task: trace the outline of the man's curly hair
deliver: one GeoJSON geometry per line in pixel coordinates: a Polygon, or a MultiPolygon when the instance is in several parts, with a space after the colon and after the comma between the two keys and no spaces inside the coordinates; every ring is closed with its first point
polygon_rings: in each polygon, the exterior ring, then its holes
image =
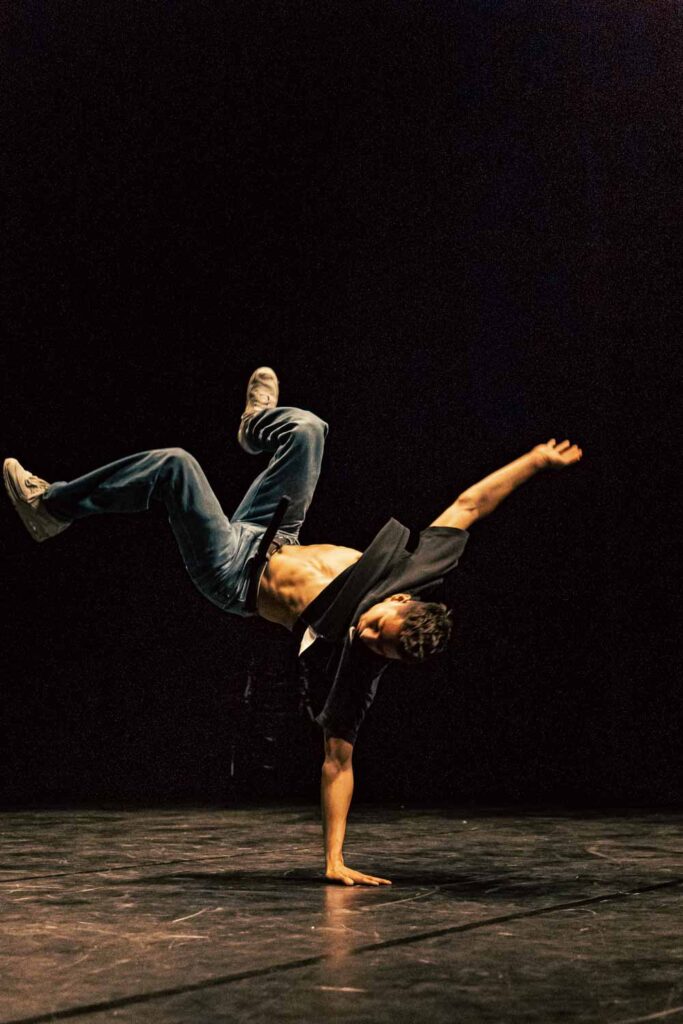
{"type": "Polygon", "coordinates": [[[426,657],[443,652],[447,647],[453,627],[452,612],[442,603],[413,600],[404,604],[404,617],[398,639],[402,659],[412,661],[422,662],[426,657]]]}

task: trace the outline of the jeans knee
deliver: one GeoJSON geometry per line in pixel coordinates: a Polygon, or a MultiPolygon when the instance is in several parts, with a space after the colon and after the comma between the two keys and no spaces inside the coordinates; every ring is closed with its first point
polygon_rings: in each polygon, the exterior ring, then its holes
{"type": "Polygon", "coordinates": [[[164,461],[168,461],[175,465],[180,466],[191,464],[196,462],[195,458],[188,452],[182,448],[176,447],[171,447],[159,450],[159,454],[163,457],[164,461]]]}
{"type": "Polygon", "coordinates": [[[302,434],[309,438],[316,437],[325,438],[329,429],[329,425],[323,420],[315,414],[306,410],[298,410],[297,415],[294,421],[294,429],[297,434],[302,434]]]}

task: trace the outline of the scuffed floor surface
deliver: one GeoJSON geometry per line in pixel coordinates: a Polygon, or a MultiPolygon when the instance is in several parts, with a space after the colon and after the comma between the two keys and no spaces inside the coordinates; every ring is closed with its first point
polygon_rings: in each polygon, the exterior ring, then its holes
{"type": "Polygon", "coordinates": [[[633,1024],[646,1021],[683,1022],[683,842],[680,816],[662,813],[589,814],[354,808],[345,858],[351,866],[393,879],[393,887],[347,889],[323,882],[320,833],[316,807],[245,809],[145,811],[42,811],[4,814],[1,819],[0,1020],[3,1024],[66,1020],[136,1024],[213,1024],[217,1022],[453,1022],[633,1024]]]}

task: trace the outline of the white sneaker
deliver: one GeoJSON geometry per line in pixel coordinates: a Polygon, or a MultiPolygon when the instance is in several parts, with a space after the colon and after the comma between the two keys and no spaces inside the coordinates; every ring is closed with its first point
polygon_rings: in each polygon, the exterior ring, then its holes
{"type": "Polygon", "coordinates": [[[16,459],[8,458],[4,461],[3,472],[5,488],[14,507],[32,538],[38,542],[42,542],[62,532],[71,525],[71,521],[60,520],[51,514],[44,506],[42,496],[51,484],[25,470],[16,459]]]}
{"type": "Polygon", "coordinates": [[[279,383],[275,372],[270,367],[264,366],[256,369],[252,374],[248,383],[246,397],[246,406],[241,418],[237,436],[240,446],[247,452],[251,454],[258,454],[261,449],[252,446],[246,438],[246,429],[251,417],[262,410],[276,407],[278,403],[279,391],[279,383]]]}

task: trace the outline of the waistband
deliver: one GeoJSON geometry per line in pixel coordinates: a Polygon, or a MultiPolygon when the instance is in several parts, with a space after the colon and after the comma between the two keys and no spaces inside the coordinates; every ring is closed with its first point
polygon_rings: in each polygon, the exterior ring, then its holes
{"type": "Polygon", "coordinates": [[[257,613],[257,603],[258,591],[260,580],[266,565],[272,555],[288,542],[284,540],[272,540],[266,551],[261,555],[257,555],[254,559],[249,572],[249,583],[245,600],[245,608],[248,612],[257,613]]]}
{"type": "Polygon", "coordinates": [[[273,540],[283,520],[291,501],[288,495],[283,494],[260,541],[256,555],[250,569],[250,578],[245,601],[245,609],[250,613],[256,613],[258,588],[261,574],[268,560],[274,552],[278,550],[284,542],[273,540]]]}

